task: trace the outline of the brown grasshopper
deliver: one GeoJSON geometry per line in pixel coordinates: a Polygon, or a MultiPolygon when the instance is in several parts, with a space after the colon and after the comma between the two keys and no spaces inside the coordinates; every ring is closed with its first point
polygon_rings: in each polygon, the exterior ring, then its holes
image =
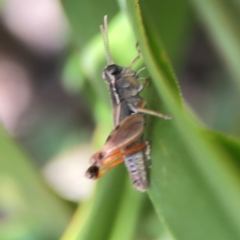
{"type": "Polygon", "coordinates": [[[135,188],[141,191],[145,191],[148,187],[147,172],[147,168],[150,164],[150,147],[148,142],[143,142],[142,136],[144,131],[145,119],[144,114],[154,115],[166,119],[170,119],[170,117],[166,115],[150,110],[145,109],[146,102],[139,94],[147,84],[141,82],[142,79],[138,77],[141,70],[136,72],[131,69],[140,57],[140,51],[137,43],[138,54],[128,68],[115,65],[110,55],[108,40],[107,15],[104,18],[104,26],[100,26],[105,48],[107,60],[107,65],[104,69],[102,75],[103,78],[108,85],[113,109],[113,120],[115,128],[108,138],[102,150],[93,155],[91,159],[92,166],[87,170],[87,177],[95,179],[100,177],[111,168],[124,161],[130,175],[132,181],[135,188]],[[133,124],[135,119],[141,120],[142,124],[133,124]],[[116,136],[121,136],[121,138],[116,138],[116,136]],[[146,147],[145,151],[142,150],[146,147]]]}

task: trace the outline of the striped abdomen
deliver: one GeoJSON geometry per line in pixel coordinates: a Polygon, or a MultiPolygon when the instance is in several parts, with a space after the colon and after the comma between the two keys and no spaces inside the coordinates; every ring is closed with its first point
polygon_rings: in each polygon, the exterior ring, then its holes
{"type": "Polygon", "coordinates": [[[147,170],[150,164],[150,149],[149,144],[146,149],[143,149],[137,152],[130,154],[124,156],[124,161],[129,173],[132,182],[135,188],[140,191],[145,191],[148,187],[148,185],[147,170]]]}

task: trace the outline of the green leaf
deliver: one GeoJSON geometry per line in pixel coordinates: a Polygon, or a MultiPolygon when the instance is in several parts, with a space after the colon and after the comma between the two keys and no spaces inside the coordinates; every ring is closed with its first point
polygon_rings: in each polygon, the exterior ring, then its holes
{"type": "Polygon", "coordinates": [[[29,161],[25,155],[11,139],[5,133],[1,127],[0,129],[0,199],[1,211],[0,239],[34,239],[38,240],[43,239],[58,239],[62,233],[68,222],[71,214],[71,210],[68,205],[61,200],[48,188],[35,169],[31,165],[29,161]]]}
{"type": "Polygon", "coordinates": [[[192,4],[195,10],[199,15],[200,19],[204,24],[208,32],[214,43],[214,45],[218,50],[235,81],[236,86],[240,89],[240,70],[239,66],[240,58],[240,31],[239,27],[240,23],[240,6],[239,1],[231,0],[227,1],[221,0],[204,0],[200,1],[196,0],[192,0],[192,4]]]}
{"type": "MultiPolygon", "coordinates": [[[[152,152],[151,154],[153,163],[150,175],[150,182],[149,195],[160,217],[168,227],[173,235],[178,239],[239,239],[240,235],[239,225],[240,221],[239,217],[240,211],[239,201],[240,193],[240,177],[238,163],[239,150],[234,154],[229,154],[229,148],[225,146],[224,141],[217,141],[201,127],[199,122],[193,115],[186,106],[183,107],[174,74],[169,64],[164,50],[152,27],[148,24],[149,20],[140,7],[137,1],[128,1],[127,4],[135,33],[140,44],[145,62],[153,80],[155,89],[150,90],[152,98],[148,98],[150,107],[166,112],[170,112],[173,116],[173,121],[165,122],[151,117],[147,129],[147,139],[151,139],[152,152]],[[163,103],[166,109],[158,106],[163,103]]],[[[223,136],[221,137],[228,142],[230,146],[233,144],[231,140],[223,136]]],[[[235,141],[235,142],[240,150],[239,141],[235,141]]]]}

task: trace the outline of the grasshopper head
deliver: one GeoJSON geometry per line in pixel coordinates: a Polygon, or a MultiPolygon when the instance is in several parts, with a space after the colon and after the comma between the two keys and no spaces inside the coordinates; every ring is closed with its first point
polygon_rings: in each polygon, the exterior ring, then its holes
{"type": "Polygon", "coordinates": [[[107,84],[111,84],[115,83],[116,80],[122,77],[122,75],[124,68],[115,64],[110,64],[112,65],[107,65],[104,69],[102,73],[102,77],[107,84]]]}

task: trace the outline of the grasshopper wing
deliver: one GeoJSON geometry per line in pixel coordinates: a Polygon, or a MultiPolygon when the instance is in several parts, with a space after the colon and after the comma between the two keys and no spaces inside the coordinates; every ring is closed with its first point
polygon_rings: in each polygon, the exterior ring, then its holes
{"type": "Polygon", "coordinates": [[[143,114],[135,114],[133,115],[127,116],[126,118],[122,120],[118,126],[112,131],[107,140],[102,150],[103,155],[106,156],[112,153],[113,152],[128,146],[140,138],[144,131],[145,119],[143,114]]]}

